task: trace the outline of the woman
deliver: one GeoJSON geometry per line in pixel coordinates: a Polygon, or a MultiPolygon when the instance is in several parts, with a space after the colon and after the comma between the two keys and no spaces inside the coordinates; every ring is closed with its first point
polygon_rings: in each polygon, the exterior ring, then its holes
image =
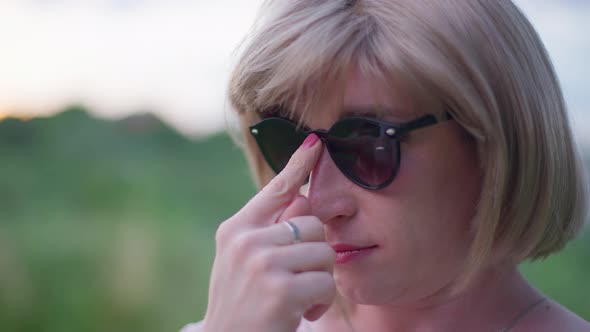
{"type": "Polygon", "coordinates": [[[516,266],[525,259],[543,258],[562,249],[579,231],[585,218],[587,198],[579,159],[574,145],[563,99],[552,65],[538,36],[523,14],[509,0],[324,0],[268,0],[235,69],[229,87],[229,97],[242,125],[246,151],[261,191],[237,213],[221,225],[216,236],[216,257],[211,276],[208,308],[202,323],[185,327],[185,331],[542,331],[590,331],[590,324],[536,290],[519,273],[516,266]]]}

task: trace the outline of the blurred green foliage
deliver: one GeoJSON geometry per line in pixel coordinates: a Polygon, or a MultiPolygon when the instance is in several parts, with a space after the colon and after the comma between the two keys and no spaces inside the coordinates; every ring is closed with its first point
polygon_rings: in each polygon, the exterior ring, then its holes
{"type": "MultiPolygon", "coordinates": [[[[116,121],[109,121],[93,118],[82,107],[73,107],[55,116],[24,121],[11,119],[0,122],[0,308],[0,331],[28,332],[99,331],[176,331],[187,322],[199,320],[205,311],[209,273],[214,253],[214,232],[219,223],[234,213],[255,193],[246,162],[241,153],[225,133],[194,141],[188,140],[149,114],[139,115],[116,121]]],[[[590,298],[586,283],[590,274],[590,238],[587,232],[563,252],[544,261],[523,266],[524,273],[542,290],[585,318],[590,320],[590,298]]]]}

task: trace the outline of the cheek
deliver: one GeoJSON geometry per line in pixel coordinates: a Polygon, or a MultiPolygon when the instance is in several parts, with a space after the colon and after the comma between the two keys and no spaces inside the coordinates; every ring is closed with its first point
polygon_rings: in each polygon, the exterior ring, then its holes
{"type": "Polygon", "coordinates": [[[442,134],[433,139],[434,144],[419,146],[414,149],[407,148],[402,154],[402,160],[398,175],[391,187],[390,194],[404,204],[400,212],[406,217],[410,214],[421,219],[420,223],[434,227],[459,225],[464,229],[469,227],[479,200],[482,178],[477,155],[476,144],[470,139],[465,137],[460,130],[453,127],[442,134]]]}
{"type": "Polygon", "coordinates": [[[374,220],[374,236],[394,246],[407,248],[411,246],[413,251],[436,252],[444,251],[444,246],[451,246],[455,244],[463,249],[470,239],[469,230],[479,198],[481,177],[474,144],[458,137],[452,130],[450,135],[438,137],[437,144],[410,147],[402,151],[402,160],[397,176],[390,186],[371,195],[361,206],[370,206],[370,220],[374,220]]]}
{"type": "MultiPolygon", "coordinates": [[[[390,186],[377,196],[372,197],[372,202],[364,202],[369,206],[373,206],[372,220],[376,221],[372,231],[374,238],[383,244],[385,267],[379,277],[391,292],[389,296],[404,299],[415,299],[434,293],[454,279],[466,257],[471,242],[470,227],[479,196],[481,178],[475,148],[471,143],[458,140],[452,140],[453,136],[446,139],[441,138],[439,144],[421,149],[416,149],[404,155],[398,176],[390,186]]],[[[384,292],[375,291],[374,296],[386,296],[384,292]]]]}

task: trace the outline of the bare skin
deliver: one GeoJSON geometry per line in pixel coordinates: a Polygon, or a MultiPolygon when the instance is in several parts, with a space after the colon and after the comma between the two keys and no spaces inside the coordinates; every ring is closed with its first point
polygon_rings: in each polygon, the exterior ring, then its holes
{"type": "Polygon", "coordinates": [[[325,241],[322,225],[318,219],[310,214],[310,207],[306,199],[297,193],[319,156],[321,145],[317,141],[315,145],[301,147],[281,174],[275,178],[243,208],[219,227],[216,238],[216,253],[209,290],[209,301],[202,329],[206,331],[260,331],[293,332],[303,317],[314,321],[326,312],[332,302],[336,292],[332,273],[335,254],[325,241]],[[301,231],[301,243],[294,243],[293,233],[281,222],[288,219],[301,231]]]}
{"type": "MultiPolygon", "coordinates": [[[[370,192],[353,185],[339,172],[325,149],[313,171],[310,183],[305,189],[314,215],[324,223],[328,243],[345,242],[360,245],[378,245],[378,249],[368,257],[346,264],[335,266],[334,275],[349,322],[343,319],[342,310],[337,305],[317,323],[318,331],[347,331],[354,327],[358,331],[438,331],[500,331],[508,327],[522,311],[545,296],[529,285],[512,264],[490,266],[471,287],[457,298],[449,295],[449,287],[461,277],[459,268],[464,261],[471,238],[469,228],[478,200],[481,180],[475,144],[453,120],[429,128],[417,131],[403,143],[401,168],[394,182],[382,191],[370,192]]],[[[357,72],[352,73],[346,88],[343,108],[383,108],[391,110],[391,121],[407,121],[416,117],[411,101],[395,91],[384,91],[357,72]]],[[[548,299],[526,314],[510,331],[590,331],[590,325],[558,304],[548,299]]],[[[328,128],[339,118],[336,110],[316,116],[307,125],[312,128],[328,128]]]]}
{"type": "MultiPolygon", "coordinates": [[[[383,190],[370,191],[353,184],[337,168],[322,143],[299,149],[284,170],[234,216],[224,222],[217,232],[216,256],[212,273],[207,311],[201,331],[261,331],[294,332],[302,318],[313,321],[313,331],[326,332],[339,331],[394,331],[445,332],[469,331],[498,332],[508,327],[523,310],[543,297],[520,276],[514,265],[494,265],[481,272],[475,283],[458,297],[450,295],[449,289],[461,276],[461,267],[465,261],[472,237],[471,224],[477,206],[481,184],[481,174],[475,143],[454,120],[413,132],[402,144],[402,160],[398,175],[392,184],[383,190]],[[367,254],[349,262],[335,264],[337,255],[331,250],[340,244],[374,248],[367,254]],[[293,234],[281,221],[289,219],[301,230],[301,243],[293,244],[293,234]],[[311,172],[311,178],[302,195],[298,194],[305,179],[311,172]],[[337,289],[342,307],[333,303],[337,289]]],[[[411,101],[394,90],[386,90],[354,71],[347,82],[344,103],[345,109],[363,109],[378,108],[391,110],[386,120],[393,122],[409,121],[418,116],[411,101]]],[[[517,322],[510,332],[554,331],[590,332],[590,325],[553,301],[546,300],[517,322]]],[[[311,128],[329,128],[340,117],[339,110],[327,108],[316,114],[305,124],[311,128]]]]}
{"type": "Polygon", "coordinates": [[[444,303],[430,307],[419,308],[374,306],[353,304],[345,299],[340,299],[341,303],[335,303],[328,313],[312,325],[314,331],[320,332],[343,331],[418,331],[422,332],[449,331],[466,331],[499,332],[512,325],[511,332],[539,332],[560,331],[585,332],[590,331],[590,324],[549,298],[538,304],[538,300],[545,296],[529,285],[527,281],[514,269],[502,275],[498,271],[478,285],[459,297],[444,303]],[[531,305],[535,305],[528,313],[524,313],[531,305]]]}

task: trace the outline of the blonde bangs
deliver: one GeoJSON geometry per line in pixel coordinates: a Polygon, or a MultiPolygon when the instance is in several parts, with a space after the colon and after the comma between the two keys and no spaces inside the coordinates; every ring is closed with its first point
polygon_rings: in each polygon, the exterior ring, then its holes
{"type": "MultiPolygon", "coordinates": [[[[384,91],[391,91],[394,81],[398,91],[417,102],[415,113],[426,110],[432,111],[441,110],[440,104],[414,74],[416,70],[409,68],[410,60],[414,55],[403,49],[403,40],[392,39],[369,11],[362,13],[335,1],[306,7],[296,4],[275,5],[272,22],[262,26],[251,35],[232,76],[229,87],[229,100],[236,111],[251,123],[260,118],[260,113],[275,111],[279,105],[284,116],[291,117],[295,112],[303,123],[315,109],[339,109],[348,75],[355,68],[382,87],[384,91]]],[[[272,19],[262,16],[259,20],[266,21],[272,19]]]]}

